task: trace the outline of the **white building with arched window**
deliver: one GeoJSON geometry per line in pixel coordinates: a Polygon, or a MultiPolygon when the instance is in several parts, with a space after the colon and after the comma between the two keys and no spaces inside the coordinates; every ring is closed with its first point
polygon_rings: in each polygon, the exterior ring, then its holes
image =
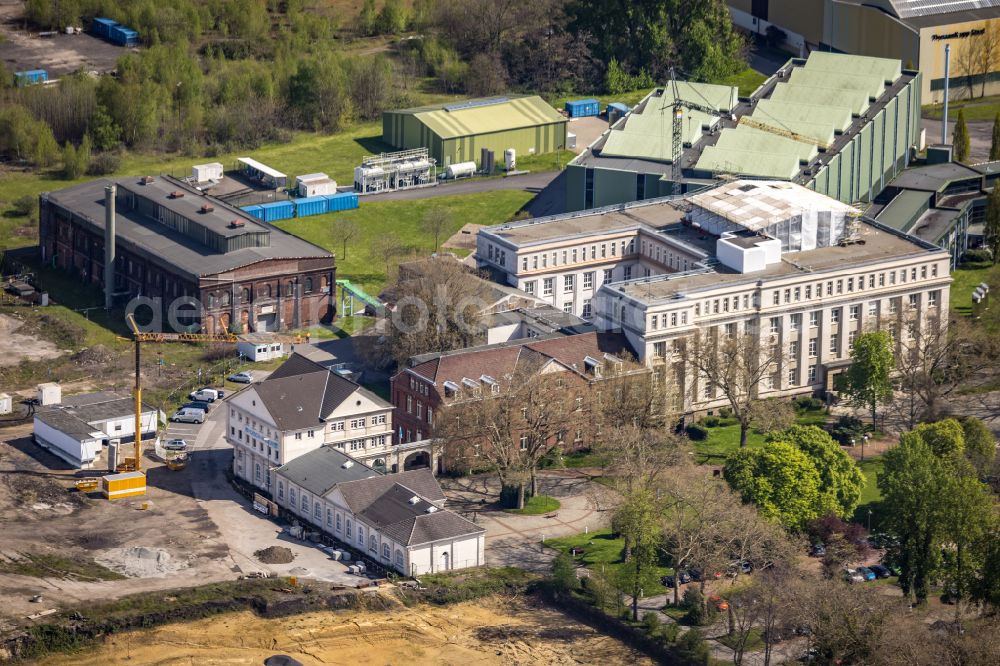
{"type": "Polygon", "coordinates": [[[324,446],[299,457],[275,470],[274,498],[278,505],[357,551],[364,552],[368,558],[405,575],[418,575],[485,565],[485,529],[444,507],[446,499],[430,468],[385,475],[353,459],[331,446],[324,446]]]}

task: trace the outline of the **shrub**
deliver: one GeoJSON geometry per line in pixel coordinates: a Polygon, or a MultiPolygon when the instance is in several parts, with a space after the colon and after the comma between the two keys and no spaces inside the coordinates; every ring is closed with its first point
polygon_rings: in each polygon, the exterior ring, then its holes
{"type": "Polygon", "coordinates": [[[841,446],[850,446],[852,438],[856,443],[860,441],[866,430],[864,423],[859,419],[855,417],[846,415],[840,417],[835,425],[831,427],[829,431],[832,438],[838,442],[841,446]]]}
{"type": "Polygon", "coordinates": [[[38,196],[25,195],[14,200],[12,207],[12,213],[16,216],[29,216],[34,218],[38,209],[38,196]]]}
{"type": "Polygon", "coordinates": [[[820,399],[809,396],[801,396],[794,401],[797,408],[803,411],[817,411],[825,407],[824,402],[820,399]]]}
{"type": "Polygon", "coordinates": [[[706,416],[701,422],[702,425],[708,428],[718,427],[720,424],[720,418],[716,416],[706,416]]]}
{"type": "Polygon", "coordinates": [[[992,253],[988,248],[983,247],[966,250],[962,255],[961,258],[961,263],[988,263],[992,262],[992,253]]]}
{"type": "Polygon", "coordinates": [[[562,552],[553,560],[552,569],[552,578],[555,585],[560,589],[566,591],[570,591],[578,589],[580,584],[576,574],[576,569],[575,564],[572,558],[568,553],[562,552]]]}
{"type": "Polygon", "coordinates": [[[679,636],[677,643],[677,649],[679,653],[683,658],[692,663],[703,664],[708,664],[710,659],[710,653],[709,648],[701,632],[696,629],[692,629],[679,636]]]}
{"type": "Polygon", "coordinates": [[[686,427],[685,431],[688,437],[693,441],[703,441],[708,438],[708,430],[700,424],[691,424],[686,427]]]}
{"type": "Polygon", "coordinates": [[[643,627],[648,633],[651,636],[655,636],[661,624],[656,612],[647,612],[642,618],[641,623],[643,627]]]}
{"type": "Polygon", "coordinates": [[[120,168],[121,158],[117,152],[102,152],[92,156],[87,172],[90,175],[100,176],[112,174],[120,168]]]}
{"type": "Polygon", "coordinates": [[[719,409],[719,415],[721,419],[727,419],[731,418],[733,414],[731,408],[727,407],[723,407],[719,409]]]}

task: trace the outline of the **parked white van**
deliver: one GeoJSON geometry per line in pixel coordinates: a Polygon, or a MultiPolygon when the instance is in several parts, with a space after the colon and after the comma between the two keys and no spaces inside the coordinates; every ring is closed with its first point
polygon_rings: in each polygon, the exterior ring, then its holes
{"type": "Polygon", "coordinates": [[[192,392],[189,394],[189,398],[193,400],[212,402],[220,398],[219,392],[215,389],[205,387],[192,392]]]}
{"type": "Polygon", "coordinates": [[[196,423],[199,424],[203,423],[206,415],[204,410],[190,407],[183,407],[171,416],[171,421],[176,422],[196,423]]]}

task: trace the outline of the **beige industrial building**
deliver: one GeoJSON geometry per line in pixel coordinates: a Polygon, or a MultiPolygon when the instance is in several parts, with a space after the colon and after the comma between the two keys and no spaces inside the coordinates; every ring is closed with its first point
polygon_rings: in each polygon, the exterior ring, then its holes
{"type": "Polygon", "coordinates": [[[724,397],[680,367],[675,342],[696,333],[717,329],[730,334],[756,332],[783,348],[782,359],[760,387],[762,397],[790,396],[833,388],[833,379],[850,364],[850,348],[857,333],[870,326],[922,322],[948,313],[950,255],[946,250],[861,216],[858,210],[792,182],[736,180],[679,200],[663,199],[481,229],[476,253],[479,263],[515,286],[593,321],[598,330],[623,332],[639,359],[654,367],[671,364],[680,395],[685,396],[685,411],[700,412],[724,406],[724,397]]]}
{"type": "Polygon", "coordinates": [[[785,47],[803,56],[815,50],[898,59],[909,69],[919,69],[923,75],[921,97],[924,103],[943,101],[944,46],[951,44],[951,98],[969,96],[965,77],[972,76],[977,96],[985,78],[986,94],[1000,93],[1000,56],[986,72],[978,71],[969,72],[962,65],[961,51],[968,48],[988,30],[1000,30],[1000,3],[995,0],[943,0],[932,2],[925,0],[727,0],[734,24],[750,32],[765,35],[769,26],[776,26],[786,33],[785,47]]]}

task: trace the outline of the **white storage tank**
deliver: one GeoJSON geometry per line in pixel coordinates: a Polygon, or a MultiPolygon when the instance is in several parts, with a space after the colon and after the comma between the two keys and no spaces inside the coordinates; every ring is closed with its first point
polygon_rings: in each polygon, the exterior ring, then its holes
{"type": "Polygon", "coordinates": [[[446,178],[453,179],[473,176],[477,169],[475,162],[461,162],[450,165],[446,168],[446,178]]]}
{"type": "Polygon", "coordinates": [[[0,393],[0,415],[4,415],[12,413],[13,405],[12,399],[10,395],[6,393],[0,393]]]}
{"type": "Polygon", "coordinates": [[[192,176],[194,181],[198,183],[203,183],[211,181],[222,181],[224,169],[223,164],[216,162],[192,166],[192,176]]]}
{"type": "Polygon", "coordinates": [[[39,406],[53,405],[61,403],[61,386],[57,383],[51,382],[37,385],[39,406]]]}
{"type": "Polygon", "coordinates": [[[516,152],[514,148],[509,148],[504,151],[505,167],[505,171],[512,171],[516,170],[516,152]]]}

